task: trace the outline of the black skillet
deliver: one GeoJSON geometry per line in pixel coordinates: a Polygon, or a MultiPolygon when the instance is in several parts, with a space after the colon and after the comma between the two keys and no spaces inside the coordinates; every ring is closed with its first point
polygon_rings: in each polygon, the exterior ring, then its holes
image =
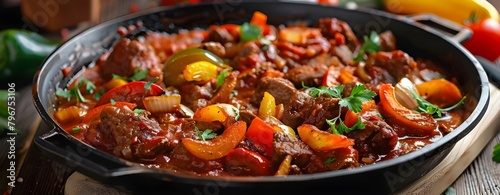
{"type": "Polygon", "coordinates": [[[447,155],[457,141],[469,133],[480,121],[486,110],[489,100],[489,83],[486,73],[477,60],[458,43],[468,36],[467,31],[462,31],[451,38],[421,24],[426,23],[431,24],[432,18],[424,18],[417,22],[413,19],[396,17],[389,14],[373,10],[355,10],[310,4],[274,2],[264,3],[234,1],[230,3],[203,4],[170,8],[160,8],[116,19],[91,28],[76,36],[59,47],[44,63],[39,73],[36,77],[33,92],[34,103],[45,123],[54,129],[43,136],[35,138],[34,144],[43,155],[66,165],[92,178],[123,189],[141,193],[158,193],[170,194],[178,192],[185,194],[214,194],[223,193],[238,194],[272,193],[288,194],[324,192],[397,193],[431,170],[447,155]],[[147,29],[174,32],[182,28],[206,27],[212,24],[231,23],[242,23],[249,20],[253,12],[258,10],[268,15],[268,23],[278,25],[298,21],[305,21],[311,25],[323,17],[335,17],[348,23],[359,38],[373,30],[380,32],[390,29],[396,37],[398,47],[412,56],[429,58],[444,64],[446,69],[456,75],[468,97],[477,101],[476,107],[470,107],[471,114],[458,128],[440,140],[417,151],[394,159],[354,169],[314,174],[283,177],[246,177],[216,178],[200,177],[171,171],[146,168],[125,160],[107,154],[77,140],[60,128],[53,118],[55,103],[55,91],[66,86],[82,67],[88,65],[102,53],[111,47],[120,37],[116,32],[119,27],[133,25],[139,22],[143,24],[143,29],[147,29]],[[62,76],[61,67],[73,66],[72,76],[67,77],[62,76]]]}

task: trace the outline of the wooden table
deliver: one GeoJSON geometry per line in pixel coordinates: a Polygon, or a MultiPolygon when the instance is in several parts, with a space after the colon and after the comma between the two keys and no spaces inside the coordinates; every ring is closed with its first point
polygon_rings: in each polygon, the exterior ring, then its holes
{"type": "MultiPolygon", "coordinates": [[[[491,104],[481,123],[467,136],[460,141],[438,167],[407,188],[404,194],[439,194],[448,189],[453,189],[458,194],[500,194],[500,163],[496,163],[491,160],[493,146],[500,141],[500,120],[498,120],[500,113],[500,100],[500,90],[491,84],[491,104]]],[[[31,88],[25,88],[20,91],[20,97],[16,100],[18,113],[16,123],[17,127],[23,131],[22,135],[18,136],[16,154],[18,158],[17,164],[18,168],[16,188],[7,188],[6,177],[0,177],[0,192],[8,191],[12,194],[64,194],[66,179],[73,173],[71,169],[39,155],[30,145],[32,138],[41,134],[49,129],[41,120],[33,105],[31,98],[31,88]]],[[[1,170],[6,171],[7,165],[6,154],[2,154],[1,170]]],[[[1,139],[0,148],[5,148],[6,140],[1,139]]]]}

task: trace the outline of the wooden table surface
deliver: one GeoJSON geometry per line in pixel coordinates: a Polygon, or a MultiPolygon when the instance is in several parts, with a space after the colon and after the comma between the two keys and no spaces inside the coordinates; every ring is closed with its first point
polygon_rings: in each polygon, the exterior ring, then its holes
{"type": "MultiPolygon", "coordinates": [[[[38,136],[49,130],[47,126],[43,124],[33,105],[31,97],[31,88],[27,87],[19,91],[20,95],[17,100],[17,108],[18,112],[16,120],[16,126],[24,132],[16,138],[17,142],[16,155],[18,157],[17,166],[17,181],[14,188],[8,188],[6,177],[0,177],[0,192],[5,192],[17,195],[32,194],[64,194],[66,180],[74,171],[58,163],[50,160],[38,154],[30,144],[33,137],[38,136]]],[[[484,150],[479,149],[477,153],[466,154],[472,159],[468,162],[464,161],[461,163],[468,163],[457,166],[458,172],[455,169],[456,177],[451,174],[447,174],[438,180],[439,186],[432,185],[432,192],[438,194],[444,192],[447,188],[449,192],[456,192],[456,194],[500,194],[500,163],[496,163],[491,160],[493,146],[497,143],[500,143],[500,131],[496,130],[486,142],[482,143],[484,150]]],[[[8,167],[5,151],[1,149],[1,170],[5,171],[8,167]]],[[[7,141],[3,137],[0,141],[0,148],[6,148],[7,141]]],[[[500,98],[500,91],[492,85],[497,95],[491,98],[500,98]]],[[[411,191],[417,194],[428,194],[429,191],[411,191]]],[[[493,99],[490,101],[495,101],[498,99],[493,99]]]]}
{"type": "MultiPolygon", "coordinates": [[[[39,136],[50,129],[42,122],[36,110],[33,105],[31,94],[31,87],[26,87],[18,89],[19,95],[16,100],[16,127],[23,132],[16,137],[16,182],[14,188],[9,187],[7,178],[3,176],[8,167],[7,151],[8,143],[5,137],[0,138],[0,170],[2,177],[0,177],[0,190],[4,195],[9,194],[17,195],[32,194],[64,194],[66,181],[74,172],[72,169],[41,156],[31,145],[31,141],[34,136],[39,136]]],[[[445,194],[500,194],[500,163],[495,163],[491,158],[494,145],[500,142],[500,121],[493,121],[491,126],[495,129],[479,139],[472,137],[462,139],[462,142],[473,141],[481,141],[478,143],[461,143],[466,147],[473,146],[478,148],[471,149],[467,148],[461,149],[466,151],[459,151],[455,148],[451,153],[455,154],[459,153],[458,158],[468,158],[461,160],[456,160],[460,163],[450,165],[453,167],[447,167],[446,173],[433,173],[437,179],[428,174],[407,189],[404,194],[438,194],[448,192],[445,194]],[[428,181],[433,181],[429,185],[428,181]]],[[[500,99],[500,90],[492,85],[491,86],[493,90],[491,102],[494,104],[500,99]]],[[[495,114],[491,117],[496,117],[500,112],[500,106],[492,111],[490,110],[487,114],[495,114]]],[[[489,0],[495,7],[500,8],[500,0],[489,0]]]]}

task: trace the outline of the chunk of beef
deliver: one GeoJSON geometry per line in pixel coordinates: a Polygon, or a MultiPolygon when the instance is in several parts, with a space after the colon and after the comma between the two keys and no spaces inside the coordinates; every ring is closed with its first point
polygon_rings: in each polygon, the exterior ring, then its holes
{"type": "Polygon", "coordinates": [[[201,107],[203,107],[207,104],[208,100],[212,98],[213,94],[212,95],[213,88],[211,83],[207,82],[205,85],[201,86],[193,84],[189,84],[183,85],[179,87],[179,94],[181,95],[182,99],[181,98],[181,103],[185,105],[194,111],[201,107]]]}
{"type": "Polygon", "coordinates": [[[396,39],[392,33],[391,31],[386,31],[380,34],[379,33],[380,41],[380,51],[393,51],[397,49],[396,40],[396,39]]]}
{"type": "Polygon", "coordinates": [[[262,64],[265,60],[265,56],[263,55],[259,46],[256,42],[246,42],[237,55],[233,60],[231,66],[238,69],[238,70],[243,71],[249,69],[256,68],[262,64]]]}
{"type": "Polygon", "coordinates": [[[405,77],[410,78],[410,80],[414,80],[412,78],[419,76],[417,65],[413,58],[406,53],[400,50],[388,52],[378,52],[370,55],[366,61],[365,67],[368,71],[368,74],[372,77],[373,81],[396,83],[401,79],[405,77]]]}
{"type": "Polygon", "coordinates": [[[282,118],[282,122],[287,125],[295,129],[300,125],[305,123],[313,125],[321,129],[326,129],[327,125],[324,120],[334,118],[339,112],[339,104],[338,106],[339,99],[335,98],[327,97],[319,96],[321,97],[311,97],[308,92],[300,91],[296,91],[285,106],[284,112],[282,118]]]}
{"type": "Polygon", "coordinates": [[[294,164],[301,168],[305,167],[309,163],[311,156],[314,156],[312,149],[306,144],[300,140],[291,136],[287,134],[281,133],[274,133],[274,141],[273,146],[274,154],[272,160],[274,164],[280,164],[287,155],[291,155],[292,159],[292,164],[294,164]]]}
{"type": "Polygon", "coordinates": [[[221,58],[225,58],[226,54],[226,50],[224,46],[219,42],[206,42],[201,45],[202,49],[204,49],[213,53],[216,55],[221,58]]]}
{"type": "Polygon", "coordinates": [[[208,39],[209,41],[218,42],[224,44],[230,42],[235,42],[235,38],[224,28],[218,27],[216,27],[208,31],[208,39]]]}
{"type": "Polygon", "coordinates": [[[355,140],[355,147],[359,152],[361,156],[368,156],[371,154],[379,154],[381,155],[386,154],[394,148],[398,141],[398,136],[394,129],[389,125],[381,118],[379,116],[379,112],[375,109],[367,111],[363,111],[360,116],[361,116],[362,123],[366,125],[364,129],[351,132],[345,135],[355,140]]]}
{"type": "Polygon", "coordinates": [[[162,130],[157,121],[147,118],[147,112],[140,115],[135,114],[134,112],[127,107],[120,108],[113,106],[107,106],[102,111],[100,117],[101,122],[99,130],[102,136],[113,138],[114,142],[113,154],[127,159],[138,158],[150,158],[155,156],[158,151],[172,148],[173,137],[166,130],[162,130]]]}
{"type": "Polygon", "coordinates": [[[360,166],[358,160],[359,156],[357,150],[351,147],[341,148],[336,149],[326,152],[322,152],[316,156],[316,155],[311,157],[309,163],[301,170],[305,173],[314,173],[330,171],[344,169],[359,167],[360,166]]]}
{"type": "Polygon", "coordinates": [[[157,77],[162,78],[162,66],[152,47],[148,45],[135,40],[131,40],[126,38],[123,38],[117,43],[112,51],[107,58],[106,62],[100,66],[101,72],[101,76],[107,79],[111,79],[113,74],[115,74],[124,77],[129,77],[133,75],[137,70],[148,70],[148,77],[151,78],[157,77]]]}
{"type": "Polygon", "coordinates": [[[319,20],[318,26],[321,30],[321,32],[325,37],[330,39],[334,39],[337,33],[339,33],[345,37],[346,44],[352,52],[359,44],[359,42],[357,38],[350,27],[346,22],[339,20],[335,18],[323,18],[319,20]]]}
{"type": "Polygon", "coordinates": [[[284,104],[288,102],[291,97],[297,90],[294,86],[289,80],[281,78],[269,77],[264,77],[259,80],[255,89],[255,93],[253,95],[252,102],[255,104],[259,104],[264,96],[264,92],[267,92],[272,95],[275,99],[276,104],[284,104]]]}
{"type": "Polygon", "coordinates": [[[289,70],[289,71],[285,73],[284,78],[289,80],[293,83],[295,87],[300,88],[302,87],[302,83],[303,83],[307,86],[319,86],[322,82],[323,77],[327,70],[327,66],[325,65],[319,65],[315,66],[298,66],[289,70]]]}
{"type": "Polygon", "coordinates": [[[351,50],[345,45],[339,45],[341,46],[332,47],[331,52],[333,55],[338,57],[338,59],[340,59],[343,64],[349,64],[351,60],[352,62],[353,56],[353,54],[351,50]]]}

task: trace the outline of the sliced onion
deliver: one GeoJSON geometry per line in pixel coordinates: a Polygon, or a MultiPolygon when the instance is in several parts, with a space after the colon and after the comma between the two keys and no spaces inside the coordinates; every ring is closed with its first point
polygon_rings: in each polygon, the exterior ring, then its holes
{"type": "Polygon", "coordinates": [[[276,171],[275,176],[285,176],[289,174],[292,159],[291,155],[287,155],[280,165],[279,166],[278,170],[276,171]]]}
{"type": "Polygon", "coordinates": [[[173,112],[176,107],[179,107],[181,100],[181,96],[177,94],[172,94],[174,95],[164,96],[153,96],[145,97],[143,100],[143,104],[147,111],[148,111],[152,113],[173,112]]]}
{"type": "Polygon", "coordinates": [[[412,91],[418,95],[418,91],[416,88],[415,84],[408,79],[407,78],[403,78],[396,84],[395,91],[395,95],[398,102],[405,107],[412,110],[416,110],[419,106],[412,93],[412,91]]]}
{"type": "Polygon", "coordinates": [[[183,115],[189,118],[192,118],[194,114],[194,112],[188,107],[182,104],[180,104],[180,110],[183,115]]]}

